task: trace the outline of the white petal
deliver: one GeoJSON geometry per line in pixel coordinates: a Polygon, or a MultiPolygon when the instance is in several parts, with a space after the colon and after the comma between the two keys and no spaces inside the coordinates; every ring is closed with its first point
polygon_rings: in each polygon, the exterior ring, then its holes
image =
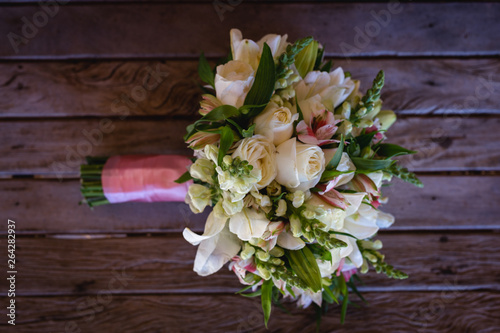
{"type": "Polygon", "coordinates": [[[289,188],[293,188],[298,187],[300,183],[297,169],[296,156],[296,138],[291,138],[283,143],[277,147],[276,163],[278,170],[276,178],[277,182],[289,188]]]}
{"type": "Polygon", "coordinates": [[[347,232],[351,234],[359,239],[365,239],[370,237],[374,235],[379,229],[376,223],[376,219],[370,219],[360,215],[355,220],[352,216],[348,217],[344,220],[344,227],[347,231],[347,232]]]}
{"type": "Polygon", "coordinates": [[[198,245],[202,241],[210,238],[215,236],[215,235],[219,234],[226,224],[227,218],[217,218],[213,211],[212,211],[208,217],[205,225],[205,229],[203,235],[199,235],[195,233],[188,228],[184,228],[183,235],[186,240],[193,245],[198,245]]]}
{"type": "Polygon", "coordinates": [[[229,232],[227,228],[225,228],[218,234],[211,238],[201,242],[196,255],[194,263],[194,271],[196,272],[201,276],[206,276],[217,272],[221,267],[238,253],[241,247],[240,243],[235,235],[229,232]]]}
{"type": "Polygon", "coordinates": [[[388,213],[382,212],[383,211],[378,211],[378,214],[376,222],[379,228],[387,228],[391,226],[394,222],[395,220],[394,216],[388,213]]]}
{"type": "Polygon", "coordinates": [[[364,198],[366,194],[363,192],[359,192],[361,193],[344,193],[342,194],[345,198],[348,204],[348,206],[345,212],[346,212],[346,216],[352,215],[353,214],[357,211],[361,204],[363,199],[364,198]]]}
{"type": "Polygon", "coordinates": [[[237,235],[239,239],[243,240],[248,241],[252,238],[260,238],[264,233],[270,221],[266,218],[265,214],[257,212],[254,209],[244,208],[241,212],[235,215],[230,218],[229,226],[229,230],[233,233],[237,235]]]}
{"type": "Polygon", "coordinates": [[[290,250],[297,250],[302,249],[305,245],[304,241],[303,241],[299,238],[294,237],[291,232],[285,231],[283,231],[278,237],[277,244],[281,247],[290,250]]]}
{"type": "Polygon", "coordinates": [[[382,171],[376,171],[378,172],[373,172],[366,175],[374,182],[375,186],[376,184],[377,189],[380,189],[381,185],[382,185],[383,173],[382,171]]]}

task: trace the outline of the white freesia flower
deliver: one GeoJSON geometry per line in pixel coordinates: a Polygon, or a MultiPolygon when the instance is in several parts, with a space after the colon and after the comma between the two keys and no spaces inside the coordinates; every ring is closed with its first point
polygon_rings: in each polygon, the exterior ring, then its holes
{"type": "Polygon", "coordinates": [[[216,97],[224,104],[231,105],[238,108],[243,105],[245,98],[253,83],[254,79],[254,70],[248,63],[236,60],[232,60],[223,65],[219,65],[217,68],[215,78],[215,83],[216,97]]]}
{"type": "Polygon", "coordinates": [[[217,164],[217,162],[219,150],[217,146],[212,144],[209,144],[204,147],[204,157],[210,160],[214,163],[217,164]]]}
{"type": "Polygon", "coordinates": [[[236,235],[230,233],[227,227],[221,230],[217,235],[208,239],[201,241],[195,258],[193,270],[201,276],[206,276],[217,272],[226,263],[232,258],[237,255],[241,247],[240,243],[236,235]]]}
{"type": "Polygon", "coordinates": [[[320,95],[320,101],[329,111],[333,111],[338,106],[348,97],[355,88],[355,84],[350,78],[346,78],[342,69],[340,67],[330,73],[318,71],[310,71],[303,80],[299,81],[295,87],[296,95],[299,102],[310,98],[317,95],[320,95]]]}
{"type": "Polygon", "coordinates": [[[267,226],[270,222],[266,217],[264,213],[256,211],[255,209],[244,208],[241,212],[231,217],[229,223],[229,230],[233,233],[237,235],[239,239],[248,241],[253,238],[259,238],[263,235],[266,230],[267,226]]]}
{"type": "Polygon", "coordinates": [[[264,44],[265,42],[270,47],[272,55],[276,59],[285,51],[287,44],[287,35],[282,36],[274,34],[269,34],[260,39],[257,43],[248,39],[243,39],[241,31],[237,29],[231,29],[230,34],[231,44],[231,48],[233,59],[245,62],[251,66],[255,70],[257,70],[264,44]]]}
{"type": "Polygon", "coordinates": [[[262,135],[269,139],[276,146],[291,138],[293,131],[293,124],[298,118],[298,113],[293,114],[289,107],[279,105],[272,100],[261,113],[255,118],[254,122],[256,125],[254,132],[262,135]]]}
{"type": "Polygon", "coordinates": [[[228,170],[224,170],[218,165],[215,169],[218,175],[218,179],[220,188],[224,191],[230,191],[234,194],[240,194],[238,200],[242,200],[245,194],[247,194],[262,178],[262,170],[256,169],[252,170],[249,175],[235,176],[231,174],[228,170]]]}
{"type": "Polygon", "coordinates": [[[196,184],[192,184],[189,188],[185,199],[185,203],[189,204],[189,206],[193,213],[197,214],[203,212],[204,208],[211,203],[211,193],[210,189],[202,185],[196,184]]]}
{"type": "Polygon", "coordinates": [[[262,189],[271,183],[275,178],[277,173],[276,164],[276,155],[275,146],[267,139],[263,136],[259,135],[255,135],[249,138],[246,138],[238,142],[238,146],[232,155],[233,158],[239,157],[242,160],[248,161],[253,167],[252,173],[255,169],[261,171],[261,178],[256,185],[257,189],[262,189]]]}
{"type": "Polygon", "coordinates": [[[192,177],[208,183],[213,184],[212,176],[214,175],[215,171],[215,164],[211,160],[204,158],[198,158],[191,166],[189,171],[192,177]]]}
{"type": "Polygon", "coordinates": [[[321,148],[315,145],[305,144],[297,142],[296,138],[291,138],[277,147],[277,155],[276,160],[278,168],[278,172],[276,177],[276,181],[293,191],[300,190],[305,191],[313,187],[318,183],[325,168],[325,159],[324,154],[321,148]]]}
{"type": "Polygon", "coordinates": [[[310,212],[315,214],[309,218],[314,218],[325,224],[324,231],[333,230],[338,231],[342,229],[344,225],[344,220],[346,216],[345,211],[339,208],[330,205],[323,201],[320,197],[316,195],[312,195],[310,199],[306,203],[307,208],[306,212],[310,212]]]}

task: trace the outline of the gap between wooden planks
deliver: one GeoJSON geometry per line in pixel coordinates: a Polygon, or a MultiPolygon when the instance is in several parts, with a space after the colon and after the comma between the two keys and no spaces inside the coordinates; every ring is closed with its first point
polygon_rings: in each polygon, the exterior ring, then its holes
{"type": "MultiPolygon", "coordinates": [[[[500,29],[500,5],[496,3],[369,3],[362,4],[318,3],[283,4],[279,3],[242,3],[220,19],[212,3],[198,4],[183,3],[167,4],[145,4],[135,3],[106,5],[90,4],[68,5],[60,8],[59,12],[28,37],[28,43],[15,47],[6,39],[0,46],[0,59],[54,59],[155,57],[153,58],[196,57],[202,49],[209,56],[225,56],[228,51],[230,28],[237,27],[243,31],[245,37],[255,39],[269,33],[289,34],[291,41],[310,35],[327,45],[327,54],[339,56],[375,56],[386,55],[409,56],[473,56],[477,55],[496,56],[500,55],[500,40],[493,38],[500,29]],[[390,17],[380,22],[381,11],[389,12],[390,17]],[[372,24],[371,33],[365,29],[368,23],[372,24]],[[257,20],[267,24],[255,24],[257,20]],[[123,25],[116,22],[128,22],[123,25]],[[189,21],[189,29],[185,28],[189,21]]],[[[38,5],[4,5],[0,14],[0,29],[6,37],[9,32],[22,36],[23,16],[30,20],[34,14],[41,10],[38,5]]]]}
{"type": "MultiPolygon", "coordinates": [[[[233,293],[242,288],[239,281],[226,266],[209,278],[199,276],[192,270],[196,247],[186,242],[180,234],[150,237],[142,236],[119,238],[95,239],[19,238],[16,243],[16,256],[19,262],[18,279],[23,282],[16,292],[17,296],[28,296],[71,295],[75,297],[94,294],[107,288],[111,280],[119,280],[127,283],[125,287],[115,292],[132,295],[145,293],[153,294],[233,293]]],[[[499,291],[500,261],[500,233],[483,231],[465,232],[412,232],[381,233],[377,236],[384,244],[383,252],[388,263],[409,274],[411,278],[404,280],[392,280],[383,275],[372,272],[362,276],[366,285],[360,288],[366,291],[416,291],[457,289],[464,290],[482,290],[499,291]]],[[[1,285],[0,293],[5,294],[8,286],[1,285]]],[[[6,239],[1,239],[1,246],[6,245],[6,239]]]]}
{"type": "MultiPolygon", "coordinates": [[[[0,118],[44,117],[121,116],[197,116],[201,91],[198,87],[197,61],[162,60],[158,61],[144,61],[12,62],[0,63],[0,118]]],[[[361,91],[366,91],[378,71],[383,69],[387,76],[382,95],[385,109],[393,109],[400,115],[437,115],[500,114],[500,59],[354,59],[350,62],[343,59],[334,59],[334,67],[340,66],[361,81],[361,91]]]]}

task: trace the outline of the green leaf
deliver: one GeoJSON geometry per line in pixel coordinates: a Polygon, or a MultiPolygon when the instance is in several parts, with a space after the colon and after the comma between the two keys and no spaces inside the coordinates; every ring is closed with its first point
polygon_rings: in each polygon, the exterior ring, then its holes
{"type": "Polygon", "coordinates": [[[290,250],[286,251],[287,257],[291,266],[291,267],[298,277],[306,283],[313,292],[319,292],[322,288],[321,275],[315,256],[307,246],[299,250],[290,250]]]}
{"type": "Polygon", "coordinates": [[[248,298],[252,298],[254,297],[261,296],[262,292],[262,290],[260,289],[254,292],[245,294],[246,293],[241,293],[240,295],[248,298]]]}
{"type": "Polygon", "coordinates": [[[323,299],[327,301],[329,304],[333,304],[333,302],[337,303],[337,304],[339,303],[337,297],[335,296],[330,288],[331,287],[325,287],[323,291],[323,299]]]}
{"type": "Polygon", "coordinates": [[[261,288],[262,293],[261,296],[261,303],[264,316],[265,323],[266,329],[267,327],[268,321],[270,317],[271,311],[272,301],[273,285],[274,287],[273,281],[274,280],[270,279],[266,281],[265,280],[261,288]]]}
{"type": "Polygon", "coordinates": [[[234,135],[232,129],[228,126],[224,126],[221,131],[220,144],[218,156],[218,165],[220,166],[222,163],[224,157],[229,149],[232,145],[234,140],[234,135]]]}
{"type": "Polygon", "coordinates": [[[303,120],[304,120],[303,112],[302,111],[300,107],[296,96],[295,100],[295,104],[296,104],[297,111],[299,115],[297,122],[297,123],[303,120]]]}
{"type": "Polygon", "coordinates": [[[296,56],[300,52],[308,45],[313,41],[313,38],[309,36],[302,39],[298,40],[292,45],[288,45],[285,52],[280,56],[279,61],[277,68],[276,73],[278,79],[284,78],[286,77],[286,73],[291,65],[293,64],[296,56]]]}
{"type": "Polygon", "coordinates": [[[324,47],[322,48],[318,48],[318,50],[316,60],[314,66],[314,70],[320,70],[321,64],[323,60],[324,52],[324,47]]]}
{"type": "Polygon", "coordinates": [[[253,285],[249,285],[247,286],[246,286],[240,290],[235,293],[237,294],[241,294],[249,289],[253,287],[253,285]]]}
{"type": "Polygon", "coordinates": [[[378,146],[377,155],[389,158],[402,155],[412,154],[416,154],[418,152],[416,151],[409,150],[398,145],[394,144],[384,143],[386,144],[381,144],[378,146]]]}
{"type": "Polygon", "coordinates": [[[341,324],[344,324],[347,311],[348,301],[348,294],[345,294],[342,302],[341,313],[341,324]]]}
{"type": "Polygon", "coordinates": [[[318,55],[318,47],[319,43],[317,41],[313,41],[307,45],[302,51],[298,53],[295,59],[295,66],[303,79],[309,72],[313,70],[316,63],[316,59],[318,55]]]}
{"type": "Polygon", "coordinates": [[[217,107],[201,118],[199,121],[217,121],[224,120],[228,118],[238,116],[240,113],[236,107],[229,105],[223,105],[218,107],[217,107]]]}
{"type": "Polygon", "coordinates": [[[258,115],[268,103],[274,91],[276,79],[276,69],[272,53],[267,43],[264,43],[262,54],[256,74],[254,82],[244,101],[244,105],[261,105],[258,107],[253,107],[246,116],[249,119],[258,115]]]}
{"type": "Polygon", "coordinates": [[[355,138],[356,143],[358,144],[361,150],[367,146],[369,146],[377,132],[375,131],[374,131],[367,134],[363,134],[355,138]]]}
{"type": "Polygon", "coordinates": [[[256,124],[254,124],[250,126],[247,130],[243,130],[242,132],[242,136],[245,138],[252,137],[254,133],[254,131],[256,124]]]}
{"type": "Polygon", "coordinates": [[[388,168],[395,162],[392,160],[387,160],[389,159],[382,160],[366,159],[358,157],[351,157],[351,159],[354,164],[358,169],[375,171],[379,170],[383,170],[388,168]]]}
{"type": "Polygon", "coordinates": [[[212,70],[207,60],[202,52],[199,59],[198,72],[201,79],[204,82],[215,88],[214,79],[215,79],[215,75],[212,70]]]}
{"type": "Polygon", "coordinates": [[[180,183],[178,184],[184,183],[194,178],[190,175],[189,171],[184,172],[179,178],[174,181],[176,183],[180,183]]]}
{"type": "Polygon", "coordinates": [[[324,64],[323,67],[321,67],[320,71],[329,73],[331,70],[333,64],[332,60],[330,60],[324,64]]]}
{"type": "Polygon", "coordinates": [[[342,134],[341,139],[341,140],[337,149],[334,155],[328,164],[326,168],[326,170],[335,170],[339,163],[340,163],[344,147],[344,139],[342,134]]]}

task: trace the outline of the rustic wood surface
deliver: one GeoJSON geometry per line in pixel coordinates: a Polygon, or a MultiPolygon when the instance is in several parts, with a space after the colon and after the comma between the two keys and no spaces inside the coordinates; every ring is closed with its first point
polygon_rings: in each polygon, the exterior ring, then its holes
{"type": "MultiPolygon", "coordinates": [[[[196,231],[202,231],[207,214],[192,214],[187,205],[183,203],[155,203],[145,206],[141,203],[132,203],[101,206],[91,210],[85,205],[76,205],[81,199],[78,181],[70,179],[62,181],[45,179],[41,180],[13,179],[0,181],[0,191],[6,195],[0,202],[0,210],[9,216],[15,216],[23,222],[17,228],[16,233],[30,235],[59,234],[112,234],[180,232],[187,226],[196,231]],[[58,209],[61,207],[69,207],[72,209],[58,209]]],[[[412,185],[395,180],[393,186],[384,188],[382,193],[389,198],[388,204],[382,206],[382,210],[389,212],[396,217],[396,222],[389,230],[485,230],[500,229],[498,206],[491,204],[500,202],[500,176],[431,176],[423,175],[419,176],[425,185],[423,189],[415,189],[412,185]],[[426,209],[426,214],[421,214],[422,209],[426,209]]],[[[0,234],[5,234],[7,230],[0,230],[0,234]]]]}
{"type": "MultiPolygon", "coordinates": [[[[233,27],[238,27],[250,38],[257,38],[271,32],[289,35],[291,40],[311,35],[328,45],[327,54],[331,56],[493,56],[500,54],[500,40],[492,38],[500,28],[500,3],[485,3],[478,5],[471,3],[398,3],[389,9],[387,3],[345,5],[336,3],[306,4],[274,4],[264,3],[252,4],[244,2],[219,16],[212,3],[199,4],[183,3],[142,6],[138,4],[117,4],[101,6],[73,5],[64,6],[24,44],[20,45],[17,54],[9,42],[0,43],[0,59],[130,58],[135,57],[147,58],[190,57],[197,56],[202,49],[209,56],[224,57],[228,51],[228,30],[233,27]],[[389,13],[390,18],[377,27],[368,26],[368,35],[363,39],[357,38],[357,29],[364,29],[368,22],[377,22],[371,12],[379,13],[384,10],[389,13]],[[128,24],[116,24],[124,21],[128,24]],[[361,39],[355,45],[355,39],[361,39]]],[[[11,32],[21,35],[22,31],[22,17],[31,18],[39,9],[33,7],[4,5],[0,14],[0,31],[11,32]]]]}
{"type": "MultiPolygon", "coordinates": [[[[186,294],[201,293],[234,293],[242,288],[234,273],[225,268],[209,278],[199,277],[192,269],[196,248],[184,240],[180,233],[162,235],[128,237],[120,236],[107,238],[85,239],[92,237],[66,238],[23,238],[17,241],[19,270],[18,277],[24,287],[18,293],[23,296],[64,295],[92,295],[107,287],[110,279],[117,276],[130,276],[125,293],[137,294],[172,293],[186,294]]],[[[439,290],[450,287],[472,290],[500,290],[499,280],[500,272],[500,253],[497,245],[500,241],[500,233],[469,231],[451,232],[381,232],[377,238],[383,242],[387,261],[409,274],[411,278],[404,280],[391,280],[384,276],[373,272],[363,277],[364,286],[360,286],[361,291],[392,291],[397,290],[412,291],[439,290]],[[477,274],[485,271],[489,274],[477,274]]],[[[0,293],[6,293],[6,286],[2,286],[0,293]]],[[[0,246],[6,247],[6,242],[2,239],[0,246]]]]}
{"type": "MultiPolygon", "coordinates": [[[[129,154],[175,154],[192,155],[183,140],[186,126],[191,123],[192,119],[148,118],[121,118],[49,119],[9,119],[0,123],[0,141],[9,143],[0,147],[0,176],[8,177],[14,174],[23,175],[37,175],[55,177],[76,177],[85,156],[105,156],[129,154]]],[[[449,117],[413,117],[400,119],[388,132],[389,142],[402,145],[410,149],[420,150],[418,155],[402,158],[403,164],[413,171],[433,171],[500,170],[500,146],[496,141],[500,124],[500,118],[461,116],[449,117]]]]}
{"type": "MultiPolygon", "coordinates": [[[[207,332],[315,332],[316,324],[313,309],[299,310],[292,303],[288,307],[292,312],[292,316],[274,307],[268,330],[264,329],[263,318],[258,299],[248,299],[235,295],[109,295],[106,288],[100,294],[89,297],[18,297],[19,306],[20,326],[6,328],[4,323],[0,324],[8,332],[114,332],[118,326],[125,332],[185,333],[202,331],[207,332]]],[[[339,325],[339,307],[332,307],[329,315],[324,318],[320,332],[341,332],[350,333],[354,331],[366,333],[379,332],[466,332],[497,333],[499,328],[498,309],[500,305],[500,293],[486,291],[470,292],[457,289],[448,289],[437,292],[389,292],[365,293],[370,303],[365,305],[360,304],[360,308],[350,307],[345,325],[339,325]]]]}
{"type": "MultiPolygon", "coordinates": [[[[163,60],[159,61],[115,61],[93,62],[84,61],[74,62],[14,62],[0,63],[0,93],[3,97],[0,101],[0,117],[46,117],[117,116],[149,116],[153,115],[172,116],[185,116],[197,114],[200,91],[193,82],[197,82],[197,60],[163,60]],[[147,89],[145,98],[139,93],[145,82],[147,89]]],[[[386,74],[386,82],[383,92],[384,107],[405,115],[440,114],[499,114],[500,94],[494,92],[500,90],[500,59],[494,59],[356,59],[348,60],[335,58],[333,64],[351,72],[353,76],[362,81],[361,90],[366,91],[378,70],[383,69],[386,74]]]]}
{"type": "MultiPolygon", "coordinates": [[[[294,304],[287,304],[294,317],[274,308],[268,331],[264,328],[259,300],[233,295],[240,286],[234,274],[225,268],[210,278],[200,278],[191,270],[196,249],[181,238],[180,231],[186,226],[201,232],[206,214],[193,215],[183,203],[123,204],[90,209],[79,205],[78,167],[84,155],[191,153],[182,141],[185,126],[195,118],[200,92],[196,58],[203,49],[212,63],[229,52],[229,29],[238,26],[246,37],[256,39],[269,32],[288,33],[291,41],[311,34],[326,45],[328,56],[362,82],[365,90],[379,69],[385,69],[387,80],[383,92],[384,107],[397,111],[400,121],[387,133],[391,141],[420,151],[419,155],[402,162],[418,174],[426,186],[421,190],[399,181],[383,191],[391,199],[382,209],[395,215],[395,226],[378,234],[389,262],[411,274],[409,280],[394,281],[371,272],[363,278],[366,285],[359,287],[370,304],[349,308],[346,324],[340,326],[339,307],[331,308],[319,332],[500,332],[500,142],[500,38],[500,3],[402,2],[381,30],[363,42],[358,31],[377,24],[373,14],[389,10],[388,3],[340,3],[292,1],[219,1],[227,9],[219,16],[212,1],[140,0],[75,0],[63,6],[14,50],[7,34],[22,35],[25,21],[32,22],[43,4],[33,0],[0,0],[0,151],[0,209],[3,218],[16,220],[17,290],[16,327],[8,326],[5,319],[7,284],[0,282],[1,332],[315,332],[314,309],[296,310],[294,304]]],[[[6,228],[0,229],[0,248],[6,248],[6,228]]]]}

